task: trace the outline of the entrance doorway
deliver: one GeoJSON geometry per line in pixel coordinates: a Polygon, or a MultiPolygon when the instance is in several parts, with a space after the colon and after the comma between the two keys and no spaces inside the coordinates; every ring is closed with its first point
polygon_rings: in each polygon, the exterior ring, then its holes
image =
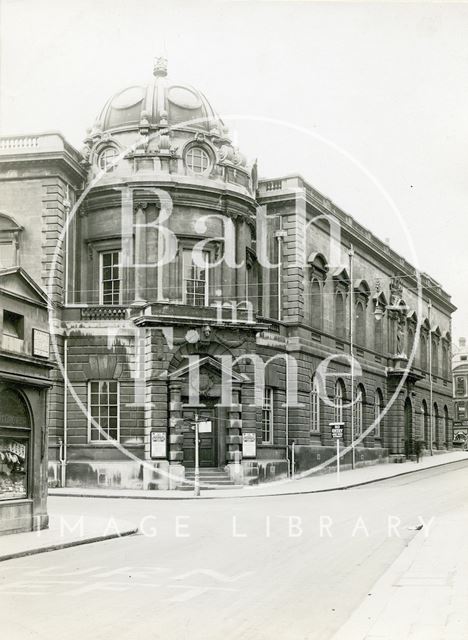
{"type": "Polygon", "coordinates": [[[414,455],[414,449],[413,426],[413,414],[411,400],[408,398],[406,398],[404,409],[404,427],[405,449],[405,455],[408,457],[414,455]]]}
{"type": "MultiPolygon", "coordinates": [[[[218,445],[218,428],[216,410],[215,406],[207,406],[196,409],[184,408],[183,413],[183,418],[187,420],[194,420],[197,412],[199,422],[211,423],[210,430],[200,430],[199,435],[199,463],[200,467],[214,467],[218,466],[218,457],[217,453],[218,445]]],[[[194,467],[195,461],[195,430],[191,428],[187,425],[184,431],[183,449],[184,457],[184,466],[189,467],[194,467]]]]}

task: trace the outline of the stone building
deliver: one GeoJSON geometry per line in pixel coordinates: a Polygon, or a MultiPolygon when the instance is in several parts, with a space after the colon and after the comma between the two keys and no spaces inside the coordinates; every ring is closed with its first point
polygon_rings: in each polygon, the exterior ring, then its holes
{"type": "MultiPolygon", "coordinates": [[[[47,298],[34,281],[19,267],[0,269],[0,534],[42,529],[48,526],[47,503],[47,394],[51,384],[49,373],[53,366],[49,358],[49,343],[47,298]]],[[[9,229],[15,243],[21,237],[22,229],[13,219],[0,215],[0,243],[5,227],[9,229]]],[[[7,249],[6,254],[13,258],[15,254],[7,249]]]]}
{"type": "Polygon", "coordinates": [[[88,132],[82,152],[75,151],[58,133],[0,139],[0,200],[2,209],[24,228],[18,249],[8,254],[45,285],[54,304],[54,344],[58,366],[50,399],[50,482],[54,484],[112,486],[135,488],[175,488],[192,473],[194,461],[193,419],[201,420],[200,464],[217,479],[225,476],[238,483],[252,483],[287,476],[293,443],[297,471],[325,464],[335,452],[330,423],[344,422],[345,463],[370,463],[412,455],[416,440],[437,451],[452,447],[452,384],[449,366],[452,303],[448,294],[427,274],[418,274],[410,264],[297,175],[264,181],[231,140],[227,127],[198,89],[168,81],[165,60],[159,59],[149,85],[130,87],[111,97],[88,132]]]}
{"type": "Polygon", "coordinates": [[[454,400],[454,444],[460,447],[465,447],[468,442],[468,348],[466,338],[461,337],[458,344],[454,349],[452,364],[454,400]]]}

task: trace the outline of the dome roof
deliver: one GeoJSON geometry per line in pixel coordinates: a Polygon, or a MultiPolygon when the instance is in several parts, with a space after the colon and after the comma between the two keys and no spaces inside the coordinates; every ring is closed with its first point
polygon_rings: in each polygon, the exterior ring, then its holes
{"type": "Polygon", "coordinates": [[[97,126],[103,131],[118,129],[137,129],[142,122],[154,126],[175,126],[186,122],[188,127],[194,127],[205,131],[209,131],[214,128],[222,128],[222,122],[205,97],[200,91],[190,85],[174,83],[167,78],[167,62],[165,58],[158,58],[155,62],[153,73],[154,78],[147,86],[137,85],[127,87],[110,98],[105,105],[98,118],[97,126]]]}

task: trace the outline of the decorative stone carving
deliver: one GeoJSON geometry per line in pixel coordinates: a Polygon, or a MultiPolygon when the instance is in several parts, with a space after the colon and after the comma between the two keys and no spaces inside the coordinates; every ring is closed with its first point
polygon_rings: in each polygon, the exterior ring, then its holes
{"type": "Polygon", "coordinates": [[[400,277],[392,277],[390,284],[390,305],[397,305],[401,299],[403,294],[403,289],[402,282],[400,277]]]}

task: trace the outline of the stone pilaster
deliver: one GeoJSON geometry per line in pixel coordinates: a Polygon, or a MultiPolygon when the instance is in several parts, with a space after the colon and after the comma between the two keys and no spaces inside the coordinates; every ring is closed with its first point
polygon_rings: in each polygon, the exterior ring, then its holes
{"type": "Polygon", "coordinates": [[[232,384],[232,404],[227,410],[227,417],[228,415],[226,442],[227,447],[226,456],[228,464],[230,476],[234,479],[240,480],[242,472],[241,462],[242,458],[242,406],[240,402],[240,385],[232,384]]]}
{"type": "Polygon", "coordinates": [[[181,425],[182,413],[182,406],[181,396],[182,388],[180,383],[172,382],[169,387],[170,400],[169,405],[169,459],[170,463],[169,470],[170,476],[169,481],[170,489],[174,488],[179,484],[179,480],[184,478],[185,474],[185,470],[182,464],[183,460],[183,430],[181,425]]]}

